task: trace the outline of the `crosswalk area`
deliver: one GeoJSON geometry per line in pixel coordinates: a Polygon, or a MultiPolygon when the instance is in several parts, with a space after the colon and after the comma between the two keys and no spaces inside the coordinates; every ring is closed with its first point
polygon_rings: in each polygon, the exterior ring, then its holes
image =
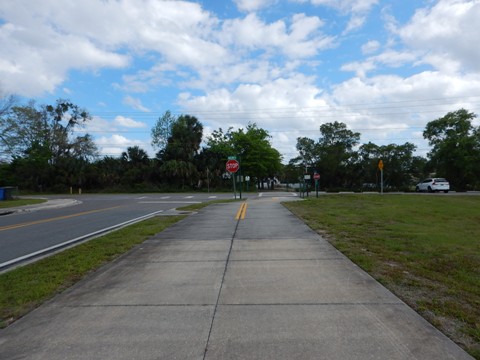
{"type": "MultiPolygon", "coordinates": [[[[161,199],[171,199],[173,196],[163,196],[161,197],[159,198],[161,199]]],[[[189,196],[185,196],[182,198],[187,199],[191,199],[195,197],[196,196],[190,195],[189,196]]],[[[208,199],[216,199],[219,197],[217,196],[208,196],[208,199]]],[[[179,196],[174,196],[176,198],[179,198],[179,196]]]]}
{"type": "MultiPolygon", "coordinates": [[[[236,199],[240,200],[239,194],[227,193],[203,194],[205,193],[193,194],[185,194],[173,193],[171,194],[153,194],[143,195],[136,198],[139,203],[147,204],[156,203],[198,203],[210,201],[236,199]]],[[[244,193],[241,200],[263,198],[275,198],[298,197],[298,193],[288,192],[261,192],[257,193],[244,193]]]]}

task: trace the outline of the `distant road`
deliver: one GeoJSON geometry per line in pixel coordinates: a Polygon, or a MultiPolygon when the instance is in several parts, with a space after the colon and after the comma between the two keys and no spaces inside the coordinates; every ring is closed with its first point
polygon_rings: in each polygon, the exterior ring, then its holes
{"type": "MultiPolygon", "coordinates": [[[[234,195],[230,193],[219,193],[211,194],[133,194],[111,195],[89,195],[75,196],[81,203],[74,206],[0,216],[0,269],[16,259],[20,259],[69,241],[94,234],[130,221],[160,213],[190,204],[222,199],[230,199],[234,195]]],[[[56,199],[61,198],[61,196],[53,196],[49,198],[56,199]]]]}
{"type": "MultiPolygon", "coordinates": [[[[130,222],[159,213],[165,212],[185,205],[209,201],[234,198],[232,193],[184,193],[180,194],[132,194],[110,195],[89,195],[73,196],[81,203],[73,206],[0,216],[0,270],[18,261],[62,244],[93,236],[97,234],[130,222]]],[[[460,193],[451,192],[447,194],[409,193],[410,196],[451,196],[462,195],[479,196],[480,192],[460,193]]],[[[253,195],[247,195],[247,197],[278,196],[297,196],[293,193],[260,193],[253,195]]],[[[62,196],[50,196],[49,199],[58,199],[62,196]]],[[[308,197],[315,197],[315,192],[310,192],[308,197]]],[[[330,194],[320,193],[321,197],[330,194]]]]}

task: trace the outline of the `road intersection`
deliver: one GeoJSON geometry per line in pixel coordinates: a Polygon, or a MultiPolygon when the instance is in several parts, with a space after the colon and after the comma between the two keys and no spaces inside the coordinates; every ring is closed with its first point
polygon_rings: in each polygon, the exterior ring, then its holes
{"type": "Polygon", "coordinates": [[[143,243],[127,254],[98,271],[10,326],[0,331],[0,352],[5,359],[185,359],[342,359],[473,359],[381,285],[360,269],[281,205],[280,201],[291,199],[288,194],[264,194],[264,196],[238,203],[215,204],[201,210],[143,243]]]}

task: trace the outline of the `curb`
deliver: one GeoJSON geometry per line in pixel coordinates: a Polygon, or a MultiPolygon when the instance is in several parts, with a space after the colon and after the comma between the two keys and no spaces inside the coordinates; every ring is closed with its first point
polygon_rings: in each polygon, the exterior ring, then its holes
{"type": "Polygon", "coordinates": [[[20,213],[32,212],[41,210],[50,209],[60,208],[77,205],[82,203],[81,201],[73,199],[57,199],[53,200],[49,200],[45,203],[34,205],[30,205],[8,208],[0,209],[0,216],[13,214],[20,213]]]}

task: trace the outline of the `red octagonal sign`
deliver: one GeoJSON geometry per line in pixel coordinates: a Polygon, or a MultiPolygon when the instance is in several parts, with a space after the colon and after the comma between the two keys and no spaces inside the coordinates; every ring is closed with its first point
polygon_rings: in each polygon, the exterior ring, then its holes
{"type": "Polygon", "coordinates": [[[226,170],[231,173],[236,173],[239,169],[239,162],[236,160],[228,160],[226,164],[226,170]]]}

